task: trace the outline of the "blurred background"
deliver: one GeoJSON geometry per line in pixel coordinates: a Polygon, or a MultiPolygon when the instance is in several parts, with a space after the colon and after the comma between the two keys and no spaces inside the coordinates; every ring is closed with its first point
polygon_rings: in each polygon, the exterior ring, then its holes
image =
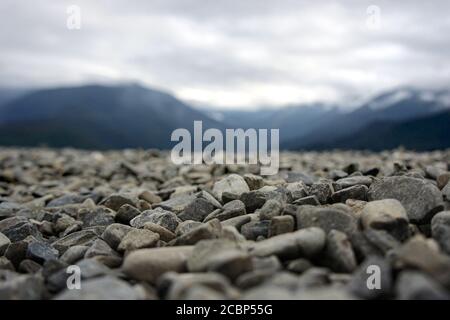
{"type": "Polygon", "coordinates": [[[450,43],[447,38],[450,33],[450,2],[445,0],[419,1],[367,1],[235,0],[65,1],[37,0],[1,0],[0,8],[0,146],[30,146],[71,147],[91,149],[148,148],[171,148],[170,135],[175,128],[191,128],[194,120],[202,120],[205,128],[276,128],[280,130],[280,145],[282,149],[300,150],[355,149],[381,150],[400,147],[417,150],[443,149],[450,147],[450,43]]]}

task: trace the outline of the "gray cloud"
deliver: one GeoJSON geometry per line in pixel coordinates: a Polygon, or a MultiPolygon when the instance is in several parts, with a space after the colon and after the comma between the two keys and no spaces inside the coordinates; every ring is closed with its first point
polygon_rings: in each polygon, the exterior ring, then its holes
{"type": "Polygon", "coordinates": [[[140,1],[102,0],[64,1],[38,0],[31,3],[25,0],[3,0],[0,4],[0,19],[4,27],[0,29],[0,86],[27,86],[36,87],[94,82],[111,82],[137,80],[145,84],[168,90],[185,100],[220,106],[234,106],[271,105],[317,101],[341,102],[354,97],[363,98],[393,86],[408,85],[427,87],[441,87],[450,83],[450,44],[447,40],[450,29],[449,11],[450,4],[447,0],[421,1],[366,1],[362,0],[312,2],[299,0],[160,0],[140,1]],[[79,5],[82,24],[80,31],[66,29],[67,9],[68,5],[79,5]],[[371,31],[366,24],[368,5],[377,5],[381,10],[380,29],[371,31]]]}

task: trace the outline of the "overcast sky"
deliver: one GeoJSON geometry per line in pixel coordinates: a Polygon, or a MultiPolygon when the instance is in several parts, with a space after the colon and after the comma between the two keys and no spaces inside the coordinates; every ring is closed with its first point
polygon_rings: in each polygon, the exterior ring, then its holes
{"type": "Polygon", "coordinates": [[[243,107],[313,102],[317,101],[344,102],[374,94],[384,89],[402,85],[412,85],[422,87],[441,87],[450,83],[450,0],[370,1],[358,0],[336,1],[264,0],[107,0],[100,1],[0,0],[0,87],[42,87],[96,82],[139,81],[146,85],[164,89],[189,102],[225,107],[243,107]],[[67,13],[69,5],[77,5],[81,10],[81,29],[67,28],[67,19],[74,16],[67,13]],[[380,19],[377,19],[377,8],[366,9],[375,4],[380,10],[380,19]]]}

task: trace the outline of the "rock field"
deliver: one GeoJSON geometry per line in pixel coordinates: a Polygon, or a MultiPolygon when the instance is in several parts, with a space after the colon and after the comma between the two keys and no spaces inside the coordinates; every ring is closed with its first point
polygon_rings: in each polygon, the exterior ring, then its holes
{"type": "Polygon", "coordinates": [[[379,153],[358,152],[282,153],[279,174],[261,178],[258,166],[221,165],[174,166],[168,153],[155,150],[133,150],[97,152],[75,150],[27,149],[2,148],[0,152],[0,299],[330,299],[450,299],[450,151],[415,153],[401,150],[379,153]],[[74,265],[81,278],[81,289],[69,287],[74,265]]]}

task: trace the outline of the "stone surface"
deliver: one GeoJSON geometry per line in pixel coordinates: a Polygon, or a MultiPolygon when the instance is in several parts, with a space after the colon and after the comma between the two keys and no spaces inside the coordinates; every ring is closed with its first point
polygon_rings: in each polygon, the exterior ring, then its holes
{"type": "Polygon", "coordinates": [[[238,196],[240,196],[242,193],[250,191],[249,187],[246,182],[244,178],[236,174],[231,174],[226,177],[220,180],[215,183],[212,191],[214,195],[217,199],[222,200],[222,194],[225,192],[229,192],[238,196]]]}
{"type": "Polygon", "coordinates": [[[450,255],[450,211],[444,211],[437,214],[432,218],[431,223],[431,230],[433,238],[438,242],[440,246],[443,251],[450,255]]]}
{"type": "Polygon", "coordinates": [[[133,229],[124,236],[117,248],[118,252],[130,252],[134,250],[145,248],[150,248],[155,246],[160,238],[159,234],[146,229],[133,229]]]}
{"type": "Polygon", "coordinates": [[[165,228],[174,233],[178,225],[181,221],[175,213],[159,208],[153,210],[149,210],[145,211],[130,221],[130,225],[136,228],[142,228],[146,222],[152,222],[165,228]]]}
{"type": "Polygon", "coordinates": [[[405,209],[409,218],[412,222],[423,223],[428,222],[434,214],[442,210],[443,208],[443,204],[442,195],[438,188],[425,180],[403,176],[397,176],[393,177],[386,177],[372,184],[369,189],[368,197],[370,201],[386,199],[396,199],[401,202],[405,209]]]}
{"type": "Polygon", "coordinates": [[[186,262],[194,247],[192,246],[179,246],[177,247],[154,248],[148,249],[142,249],[131,252],[125,259],[122,268],[124,273],[135,280],[146,281],[153,283],[164,273],[168,271],[183,272],[186,270],[186,262]]]}
{"type": "Polygon", "coordinates": [[[296,214],[297,229],[301,229],[311,227],[317,227],[321,228],[327,233],[334,229],[345,233],[349,236],[357,230],[357,220],[350,213],[343,210],[339,210],[334,208],[322,208],[310,206],[300,206],[296,214]]]}

